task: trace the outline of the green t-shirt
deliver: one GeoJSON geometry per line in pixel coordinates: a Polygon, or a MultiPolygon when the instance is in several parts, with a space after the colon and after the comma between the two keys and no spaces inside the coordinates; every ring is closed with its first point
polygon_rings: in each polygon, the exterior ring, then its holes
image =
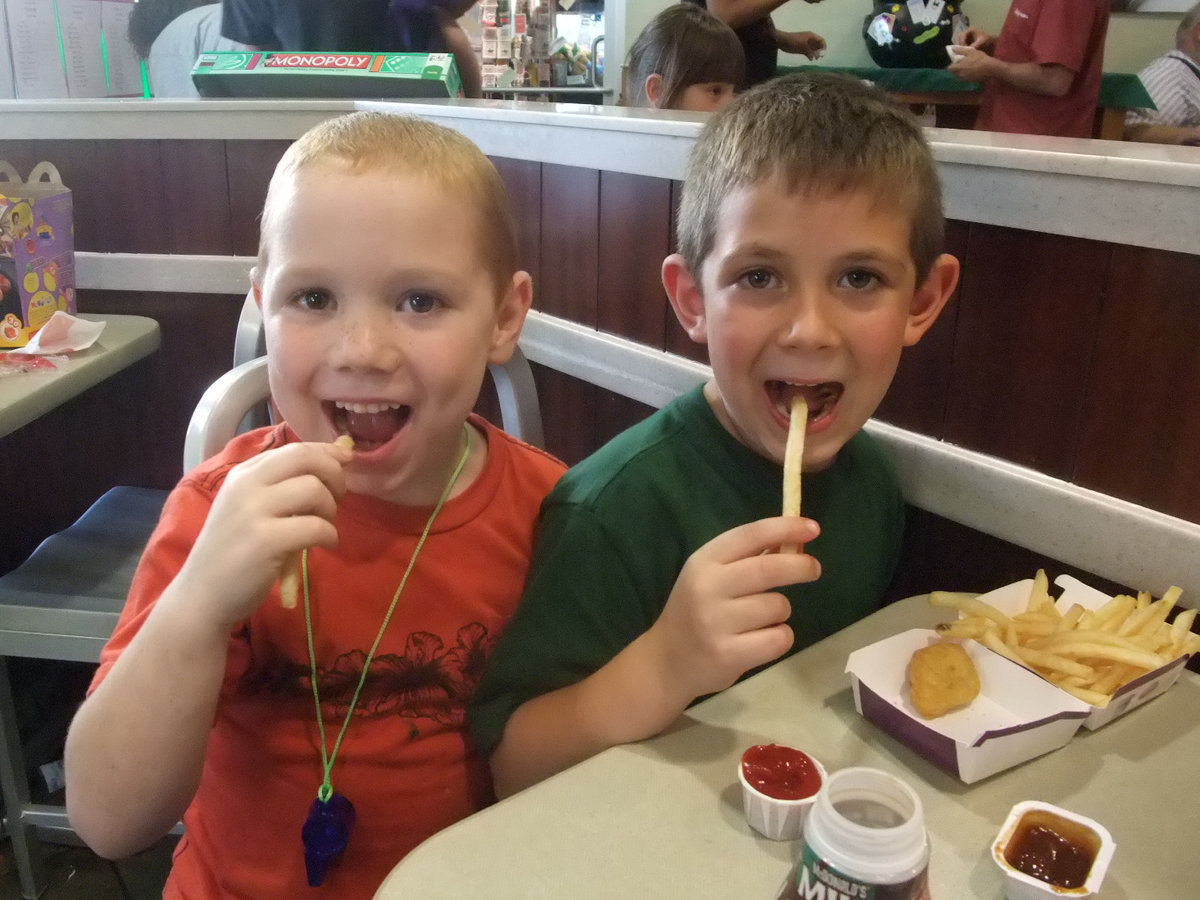
{"type": "MultiPolygon", "coordinates": [[[[579,681],[600,668],[656,621],[688,556],[711,539],[737,525],[780,514],[783,468],[746,448],[723,429],[698,387],[617,437],[567,473],[543,502],[532,564],[521,604],[503,634],[468,712],[468,724],[479,749],[490,754],[513,711],[528,699],[579,681]]],[[[805,549],[822,563],[822,575],[816,582],[782,588],[792,604],[793,653],[877,610],[898,561],[905,508],[894,476],[874,442],[862,431],[843,448],[831,468],[803,477],[804,515],[818,521],[822,534],[805,549]]]]}

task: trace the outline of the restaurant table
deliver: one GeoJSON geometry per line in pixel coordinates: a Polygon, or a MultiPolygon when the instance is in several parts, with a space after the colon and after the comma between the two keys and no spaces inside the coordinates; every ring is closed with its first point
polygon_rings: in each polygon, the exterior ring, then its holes
{"type": "Polygon", "coordinates": [[[452,826],[424,842],[397,865],[375,895],[378,900],[453,898],[683,898],[769,900],[777,895],[799,850],[799,842],[775,842],[757,835],[745,822],[736,770],[746,747],[775,741],[805,749],[831,770],[852,766],[873,766],[902,778],[920,795],[931,844],[930,881],[934,900],[1003,897],[1003,878],[988,854],[1011,805],[1028,798],[1046,801],[1098,820],[1112,832],[1117,848],[1100,896],[1106,900],[1197,897],[1200,874],[1195,829],[1200,813],[1195,766],[1200,757],[1200,676],[1188,671],[1163,695],[1094,732],[1081,729],[1067,746],[971,785],[962,784],[856,714],[844,663],[853,650],[910,628],[929,626],[950,616],[921,597],[902,600],[693,707],[662,735],[639,743],[615,747],[452,826]]]}
{"type": "Polygon", "coordinates": [[[105,328],[95,343],[87,349],[61,357],[53,357],[57,367],[54,371],[37,371],[16,375],[0,377],[0,437],[7,435],[152,353],[158,348],[160,341],[160,325],[153,319],[141,316],[80,314],[78,318],[105,322],[105,328]]]}
{"type": "MultiPolygon", "coordinates": [[[[961,80],[945,69],[929,68],[837,67],[808,65],[792,67],[781,67],[780,71],[826,71],[837,72],[872,81],[900,102],[913,105],[932,105],[939,110],[939,125],[942,124],[941,107],[964,107],[979,106],[983,85],[961,80]]],[[[1097,131],[1093,136],[1100,139],[1122,140],[1126,110],[1134,108],[1157,108],[1137,75],[1126,73],[1103,73],[1098,103],[1101,113],[1097,131]]]]}

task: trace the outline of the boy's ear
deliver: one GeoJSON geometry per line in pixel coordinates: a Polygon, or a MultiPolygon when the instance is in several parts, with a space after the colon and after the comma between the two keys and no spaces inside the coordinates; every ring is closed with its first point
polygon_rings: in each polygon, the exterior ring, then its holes
{"type": "Polygon", "coordinates": [[[660,108],[660,102],[662,98],[663,80],[661,75],[657,73],[652,73],[647,77],[645,87],[645,93],[648,100],[653,107],[660,108]]]}
{"type": "Polygon", "coordinates": [[[672,254],[663,261],[661,272],[662,282],[673,310],[681,326],[692,340],[700,344],[707,344],[707,326],[705,310],[701,289],[698,279],[694,277],[680,254],[672,254]]]}
{"type": "Polygon", "coordinates": [[[960,272],[960,264],[956,257],[949,254],[942,254],[936,259],[923,283],[917,287],[911,302],[904,337],[904,346],[910,346],[916,344],[934,323],[957,286],[960,272]]]}
{"type": "Polygon", "coordinates": [[[510,283],[500,300],[497,309],[491,345],[488,357],[488,363],[503,364],[510,359],[519,339],[521,331],[532,301],[532,283],[530,275],[524,271],[519,271],[514,274],[510,283]]]}
{"type": "Polygon", "coordinates": [[[262,308],[262,299],[261,284],[258,278],[258,274],[257,269],[252,269],[250,274],[251,280],[251,288],[256,304],[261,311],[262,308]]]}

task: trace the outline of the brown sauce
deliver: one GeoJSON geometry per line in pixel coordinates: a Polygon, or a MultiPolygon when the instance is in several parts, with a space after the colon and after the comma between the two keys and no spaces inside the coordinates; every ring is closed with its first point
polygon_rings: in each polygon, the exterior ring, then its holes
{"type": "Polygon", "coordinates": [[[1005,860],[1014,868],[1028,875],[1058,887],[1069,888],[1081,887],[1085,884],[1099,847],[1099,838],[1092,830],[1048,812],[1032,811],[1021,818],[1004,851],[1005,860]]]}

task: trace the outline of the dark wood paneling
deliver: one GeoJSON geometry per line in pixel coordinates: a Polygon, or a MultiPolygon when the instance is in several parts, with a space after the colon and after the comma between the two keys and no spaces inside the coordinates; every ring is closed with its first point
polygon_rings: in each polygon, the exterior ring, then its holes
{"type": "Polygon", "coordinates": [[[160,144],[163,170],[168,173],[163,180],[170,252],[181,253],[228,255],[233,253],[228,177],[224,153],[214,151],[213,142],[200,140],[164,141],[160,144]]]}
{"type": "Polygon", "coordinates": [[[959,303],[945,438],[952,442],[1015,461],[1057,477],[1070,478],[1090,363],[1112,245],[1085,240],[978,225],[972,227],[959,303]]]}
{"type": "Polygon", "coordinates": [[[556,165],[543,165],[542,171],[541,236],[541,286],[535,285],[538,309],[593,327],[597,325],[599,171],[556,165]]]}
{"type": "Polygon", "coordinates": [[[232,366],[233,337],[243,297],[86,291],[79,294],[80,311],[144,315],[158,320],[161,331],[160,349],[149,358],[136,390],[123,397],[100,422],[118,418],[145,438],[155,452],[142,456],[139,469],[122,482],[164,488],[172,486],[181,476],[183,442],[192,411],[209,384],[232,366]]]}
{"type": "MultiPolygon", "coordinates": [[[[942,436],[949,391],[954,342],[958,313],[958,297],[961,291],[961,282],[941,315],[918,344],[905,349],[891,387],[875,415],[882,420],[926,434],[942,436]]],[[[967,223],[947,221],[945,251],[962,261],[967,256],[970,228],[967,223]]]]}
{"type": "Polygon", "coordinates": [[[256,256],[258,251],[259,221],[270,178],[279,160],[289,145],[290,141],[229,141],[224,143],[229,197],[230,228],[235,255],[256,256]]]}
{"type": "MultiPolygon", "coordinates": [[[[72,184],[76,225],[76,249],[100,252],[166,253],[171,251],[171,235],[168,223],[166,182],[161,158],[162,142],[134,140],[95,141],[91,171],[77,173],[72,184]]],[[[183,176],[172,170],[171,181],[183,176]]]]}
{"type": "Polygon", "coordinates": [[[670,248],[670,180],[605,172],[600,176],[598,264],[599,272],[597,324],[600,329],[659,348],[663,347],[668,306],[661,281],[661,265],[670,248]]]}
{"type": "Polygon", "coordinates": [[[1092,365],[1091,389],[1085,403],[1079,441],[1077,479],[1081,484],[1200,523],[1200,381],[1200,256],[1115,246],[1111,274],[1092,365]]]}
{"type": "Polygon", "coordinates": [[[1033,577],[1038,568],[1044,568],[1051,580],[1063,574],[1074,575],[1094,587],[1112,594],[1136,591],[1138,586],[1118,585],[1056,560],[987,535],[921,510],[909,508],[900,569],[888,593],[889,601],[939,590],[985,592],[1001,585],[1033,577]]]}
{"type": "Polygon", "coordinates": [[[545,437],[545,449],[570,465],[578,462],[599,447],[601,442],[597,440],[596,409],[602,393],[594,386],[540,365],[532,364],[538,390],[545,437]]]}
{"type": "Polygon", "coordinates": [[[541,288],[541,165],[536,162],[498,158],[491,159],[504,182],[511,201],[517,229],[519,252],[519,265],[532,276],[534,289],[535,303],[541,288]]]}
{"type": "MultiPolygon", "coordinates": [[[[668,302],[665,323],[664,347],[667,351],[705,363],[708,363],[707,346],[693,342],[684,331],[670,307],[668,302]]],[[[671,236],[670,253],[678,251],[677,228],[677,216],[683,185],[682,181],[672,181],[670,232],[671,236]]]]}
{"type": "MultiPolygon", "coordinates": [[[[116,484],[137,484],[151,486],[161,450],[157,438],[159,431],[145,428],[145,418],[137,413],[147,396],[146,386],[153,380],[154,363],[148,358],[117,374],[0,440],[0,481],[4,486],[4,512],[0,516],[0,573],[7,572],[24,560],[43,538],[70,525],[97,497],[116,484]]],[[[180,475],[177,461],[174,480],[180,475]]]]}

